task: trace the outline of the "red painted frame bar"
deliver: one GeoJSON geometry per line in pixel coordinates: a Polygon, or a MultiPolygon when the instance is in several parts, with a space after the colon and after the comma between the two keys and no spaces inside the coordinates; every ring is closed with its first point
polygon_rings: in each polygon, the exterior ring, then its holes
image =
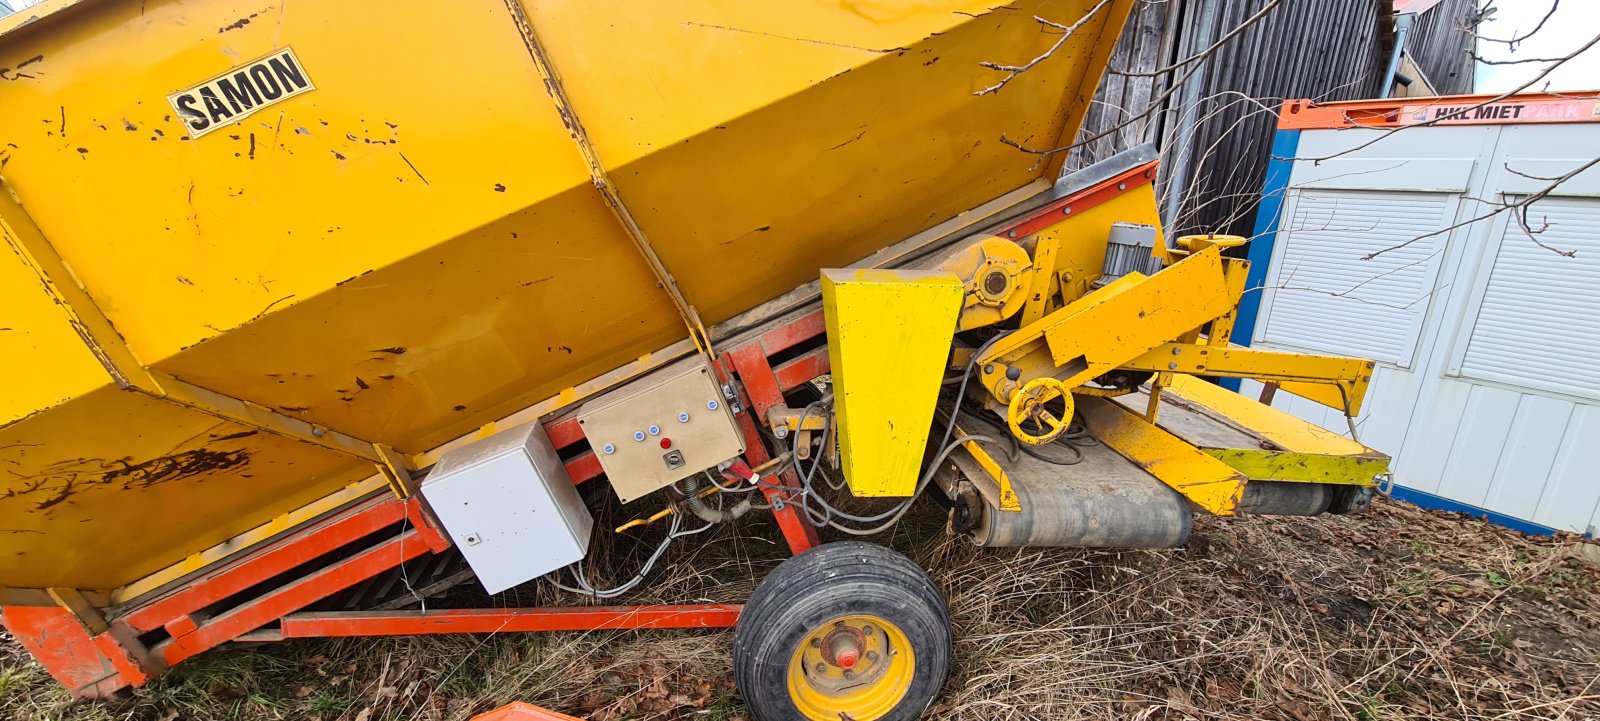
{"type": "Polygon", "coordinates": [[[691,604],[687,605],[613,606],[365,612],[324,612],[291,614],[282,618],[279,624],[284,638],[450,634],[593,630],[606,629],[727,628],[734,625],[742,609],[739,604],[691,604]]]}
{"type": "Polygon", "coordinates": [[[95,636],[67,609],[57,606],[8,606],[0,609],[0,620],[13,637],[42,666],[75,697],[87,698],[107,696],[123,688],[144,683],[149,677],[136,659],[107,632],[95,636]]]}
{"type": "Polygon", "coordinates": [[[155,630],[224,599],[383,528],[398,523],[407,516],[407,505],[416,505],[417,501],[403,502],[387,496],[367,501],[353,510],[315,524],[294,534],[281,543],[270,546],[238,563],[193,580],[181,589],[133,611],[119,620],[142,632],[155,630]]]}
{"type": "MultiPolygon", "coordinates": [[[[770,460],[756,419],[765,417],[767,408],[783,403],[782,391],[769,363],[767,355],[759,339],[723,353],[724,372],[736,372],[743,383],[745,412],[736,417],[746,441],[746,457],[753,468],[770,460]]],[[[821,544],[816,528],[800,509],[794,492],[762,485],[762,491],[792,552],[797,555],[821,544]]],[[[790,468],[777,476],[783,485],[799,487],[799,478],[790,468]]]]}
{"type": "Polygon", "coordinates": [[[1086,189],[1052,202],[1022,218],[996,229],[996,233],[1011,239],[1019,239],[1066,220],[1074,214],[1082,212],[1132,189],[1154,181],[1158,161],[1152,161],[1123,172],[1086,189]]]}
{"type": "Polygon", "coordinates": [[[328,566],[203,623],[191,632],[159,644],[153,649],[168,665],[173,664],[251,631],[429,551],[428,547],[418,530],[412,529],[397,537],[328,566]]]}
{"type": "Polygon", "coordinates": [[[813,350],[803,355],[785,362],[771,370],[780,389],[787,391],[798,387],[830,371],[830,361],[827,347],[825,346],[813,350]]]}

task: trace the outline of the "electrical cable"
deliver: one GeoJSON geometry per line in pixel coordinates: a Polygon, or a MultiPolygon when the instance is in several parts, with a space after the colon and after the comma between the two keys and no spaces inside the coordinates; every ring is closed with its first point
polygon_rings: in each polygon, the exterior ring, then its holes
{"type": "Polygon", "coordinates": [[[567,567],[573,578],[580,587],[576,588],[561,583],[553,574],[549,577],[555,586],[564,591],[593,597],[597,599],[607,599],[619,596],[634,588],[642,581],[664,554],[666,550],[675,539],[704,532],[715,524],[709,523],[691,531],[680,532],[682,514],[673,514],[668,533],[648,558],[638,572],[625,582],[613,588],[600,590],[593,587],[584,574],[581,561],[567,567]]]}
{"type": "MultiPolygon", "coordinates": [[[[1035,446],[1020,443],[1000,421],[974,409],[969,409],[969,414],[976,418],[978,422],[1011,438],[1013,447],[1025,454],[1038,460],[1055,465],[1066,466],[1077,465],[1083,461],[1083,454],[1079,446],[1096,445],[1098,441],[1089,436],[1085,425],[1076,421],[1069,421],[1068,431],[1050,444],[1035,446]],[[1054,445],[1059,445],[1068,449],[1074,455],[1069,459],[1053,458],[1039,450],[1054,445]]],[[[1014,462],[1016,458],[1013,454],[1010,460],[1014,462]]]]}
{"type": "Polygon", "coordinates": [[[747,487],[742,487],[737,483],[733,486],[725,486],[716,479],[716,475],[709,468],[703,472],[709,482],[723,492],[728,493],[749,493],[758,490],[759,486],[755,485],[751,485],[747,487]]]}
{"type": "MultiPolygon", "coordinates": [[[[929,466],[913,493],[893,509],[893,515],[887,521],[876,527],[868,529],[862,529],[846,527],[830,520],[827,525],[837,530],[856,536],[868,536],[883,532],[899,521],[910,508],[915,500],[929,484],[939,468],[952,451],[968,442],[983,442],[999,444],[993,437],[974,435],[962,436],[946,446],[929,466]]],[[[840,515],[847,518],[855,518],[841,513],[840,515]]]]}

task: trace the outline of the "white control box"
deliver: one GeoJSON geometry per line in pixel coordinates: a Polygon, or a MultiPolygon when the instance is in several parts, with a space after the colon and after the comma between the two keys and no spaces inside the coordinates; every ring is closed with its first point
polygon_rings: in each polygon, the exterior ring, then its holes
{"type": "Polygon", "coordinates": [[[444,454],[419,487],[422,495],[487,592],[494,594],[583,559],[594,523],[541,424],[532,421],[444,454]]]}

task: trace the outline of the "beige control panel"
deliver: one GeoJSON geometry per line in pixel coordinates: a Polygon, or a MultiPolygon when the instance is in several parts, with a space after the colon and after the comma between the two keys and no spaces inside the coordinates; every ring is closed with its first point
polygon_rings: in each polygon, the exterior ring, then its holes
{"type": "Polygon", "coordinates": [[[584,433],[619,498],[627,503],[743,453],[744,443],[717,378],[707,365],[697,362],[686,366],[667,369],[588,403],[579,410],[578,419],[584,433]]]}

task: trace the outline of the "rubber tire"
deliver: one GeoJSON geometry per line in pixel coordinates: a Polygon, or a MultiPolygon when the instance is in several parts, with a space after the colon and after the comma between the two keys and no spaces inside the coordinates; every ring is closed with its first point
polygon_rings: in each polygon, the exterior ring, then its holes
{"type": "Polygon", "coordinates": [[[870,613],[895,623],[908,637],[916,662],[911,685],[902,701],[879,721],[910,721],[919,717],[936,699],[949,671],[953,639],[947,604],[923,569],[898,553],[873,543],[845,541],[825,544],[786,560],[760,583],[738,619],[735,631],[733,661],[737,688],[757,721],[805,721],[786,690],[788,665],[795,648],[814,629],[835,616],[870,613]]]}

